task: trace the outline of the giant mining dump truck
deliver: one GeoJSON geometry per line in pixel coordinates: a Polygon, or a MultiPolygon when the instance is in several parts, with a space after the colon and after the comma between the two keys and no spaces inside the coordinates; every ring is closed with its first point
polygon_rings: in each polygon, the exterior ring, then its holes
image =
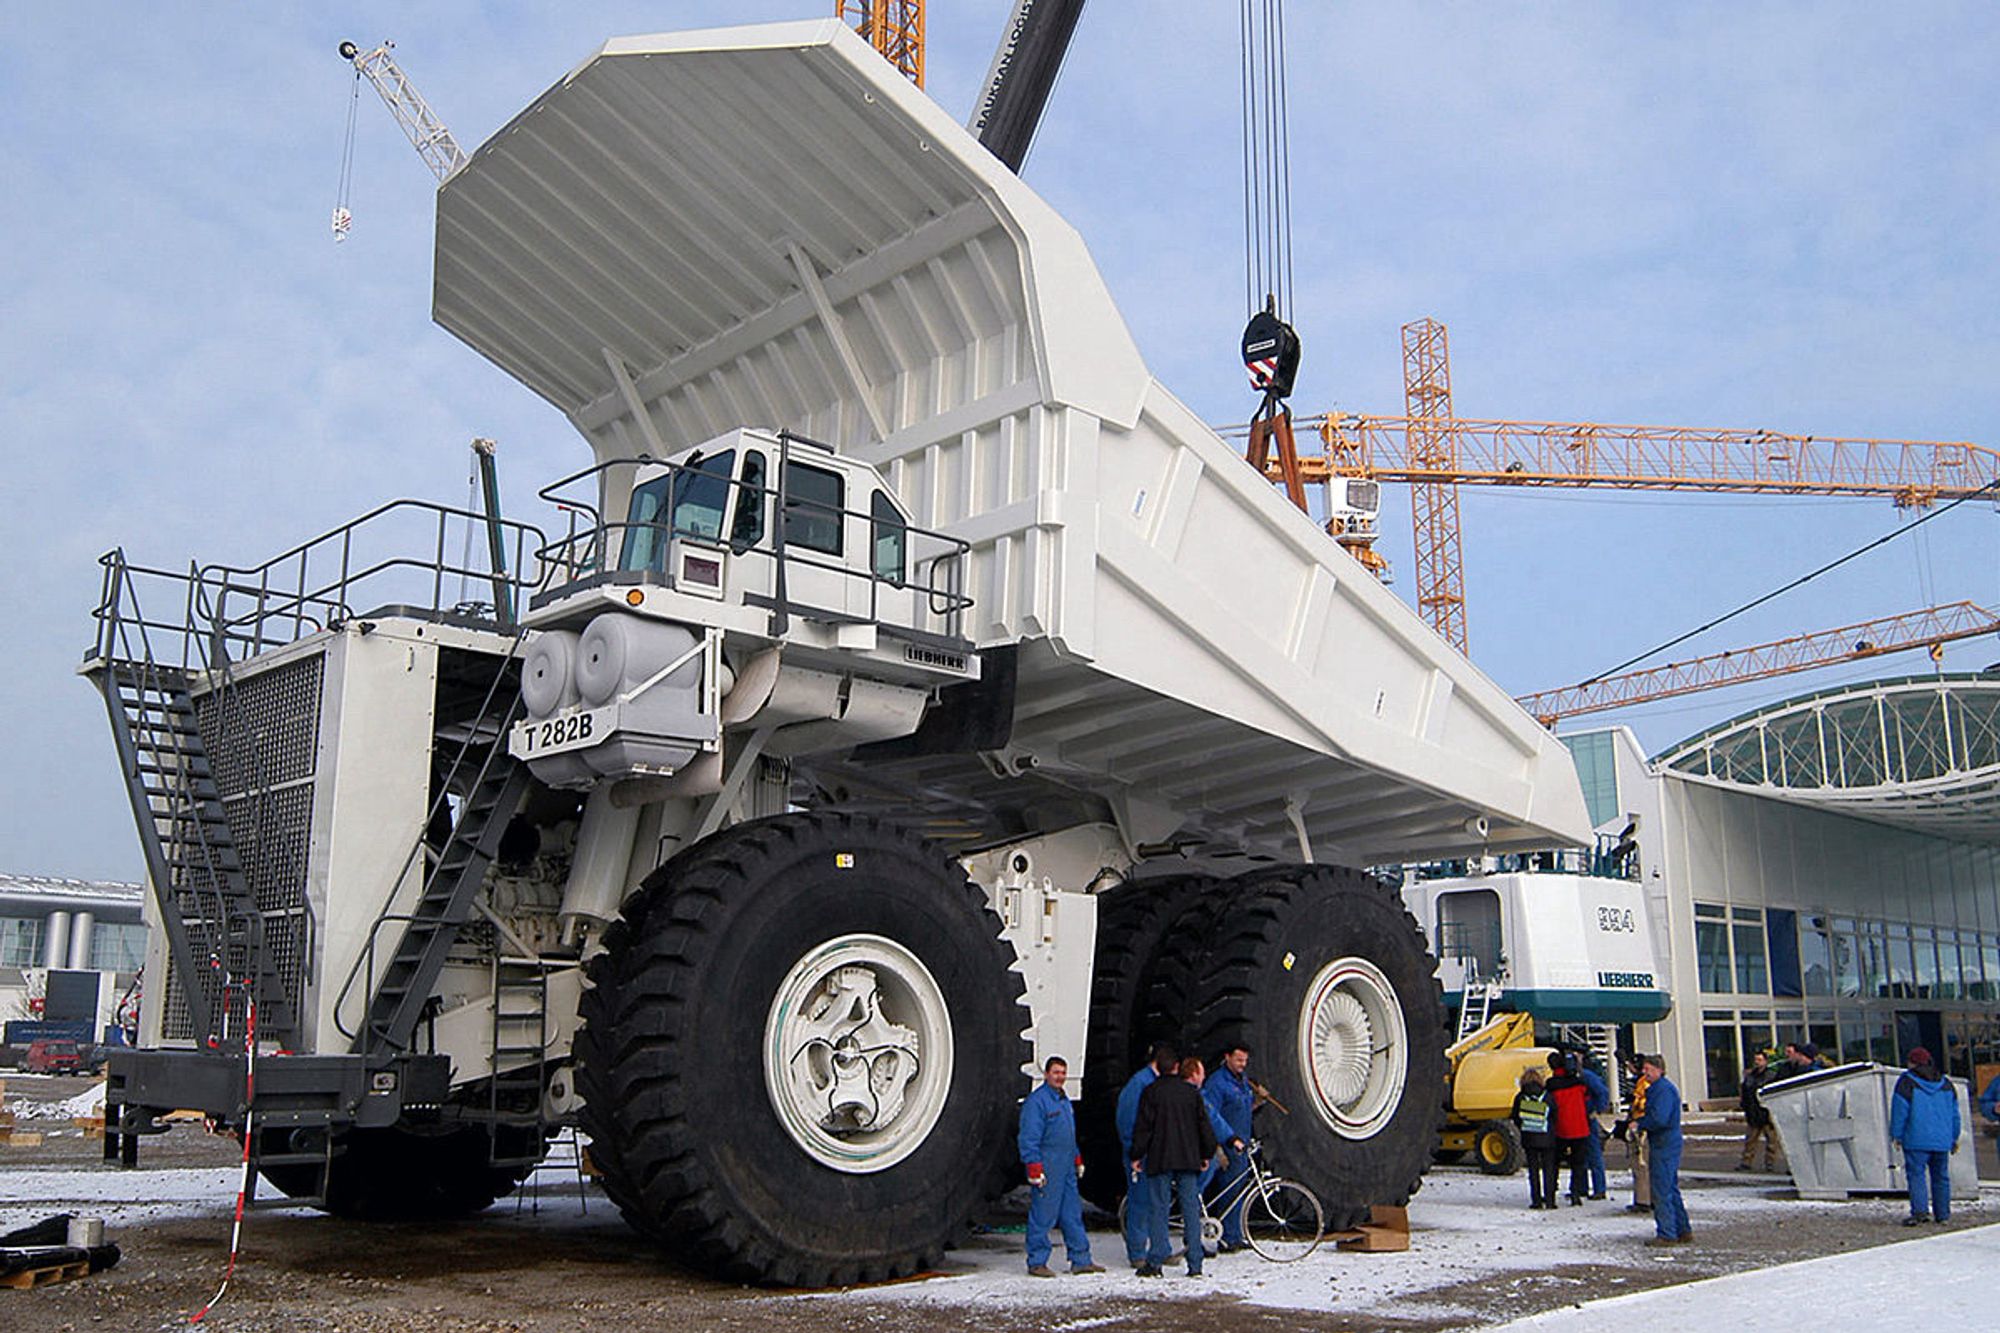
{"type": "Polygon", "coordinates": [[[1590,828],[1566,751],[1150,376],[1079,235],[953,120],[835,20],[611,41],[473,153],[438,193],[435,319],[561,411],[590,445],[592,465],[547,487],[549,525],[400,500],[261,564],[151,568],[110,553],[85,672],[106,699],[152,882],[142,1040],[111,1058],[105,1151],[130,1162],[166,1110],[196,1107],[239,1135],[276,1196],[354,1217],[438,1217],[481,1208],[522,1181],[564,1125],[581,1125],[607,1191],[634,1225],[681,1259],[728,1279],[819,1286],[926,1268],[1007,1181],[1018,1105],[1043,1057],[1068,1057],[1097,1191],[1119,1189],[1110,1104],[1154,1035],[1203,1051],[1243,1040],[1276,1103],[1257,1113],[1270,1159],[1324,1198],[1331,1226],[1414,1191],[1438,1138],[1446,1030],[1432,958],[1395,892],[1354,867],[1585,840],[1590,828]]]}

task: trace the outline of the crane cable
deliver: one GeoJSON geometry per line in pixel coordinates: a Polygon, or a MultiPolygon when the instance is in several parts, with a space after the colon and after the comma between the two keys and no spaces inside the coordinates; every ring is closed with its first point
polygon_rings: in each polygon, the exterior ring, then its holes
{"type": "Polygon", "coordinates": [[[1903,536],[1919,531],[1924,525],[1971,500],[1990,495],[2000,498],[2000,477],[1976,490],[1961,496],[1917,519],[1872,540],[1735,608],[1648,650],[1604,670],[1579,683],[1578,688],[1595,684],[1766,603],[1903,536]]]}
{"type": "Polygon", "coordinates": [[[1293,304],[1293,281],[1287,79],[1285,69],[1284,0],[1240,0],[1243,177],[1245,244],[1245,304],[1249,315],[1268,308],[1279,319],[1289,319],[1293,304]]]}
{"type": "Polygon", "coordinates": [[[347,116],[337,191],[336,205],[333,211],[331,225],[336,244],[345,241],[351,227],[352,215],[349,206],[353,163],[357,134],[357,119],[362,75],[357,63],[347,116]]]}

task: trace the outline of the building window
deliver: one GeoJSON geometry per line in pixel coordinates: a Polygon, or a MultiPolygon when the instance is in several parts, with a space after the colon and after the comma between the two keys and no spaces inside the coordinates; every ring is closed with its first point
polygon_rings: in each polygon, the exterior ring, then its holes
{"type": "Polygon", "coordinates": [[[1861,952],[1853,921],[1848,919],[1834,919],[1831,941],[1835,956],[1836,994],[1845,997],[1859,997],[1862,993],[1861,952]]]}
{"type": "Polygon", "coordinates": [[[1940,930],[1937,945],[1937,978],[1933,992],[1935,996],[1952,999],[1964,997],[1961,982],[1960,953],[1957,932],[1949,930],[1940,930]]]}
{"type": "Polygon", "coordinates": [[[1909,925],[1898,923],[1889,927],[1888,948],[1888,980],[1891,988],[1889,994],[1899,998],[1910,998],[1915,995],[1916,977],[1909,925]]]}
{"type": "Polygon", "coordinates": [[[1861,1014],[1851,1011],[1844,1011],[1838,1019],[1839,1044],[1836,1059],[1843,1063],[1867,1059],[1866,1028],[1861,1014]]]}
{"type": "Polygon", "coordinates": [[[90,955],[90,966],[95,969],[116,972],[137,972],[143,965],[145,956],[146,932],[142,923],[100,923],[93,928],[90,955]]]}
{"type": "Polygon", "coordinates": [[[1709,1097],[1734,1097],[1740,1091],[1740,1073],[1742,1066],[1738,1051],[1736,1027],[1732,1024],[1705,1024],[1702,1030],[1709,1097]]]}
{"type": "Polygon", "coordinates": [[[1745,1066],[1756,1052],[1763,1051],[1769,1056],[1774,1056],[1778,1053],[1774,1041],[1774,1030],[1765,1013],[1743,1011],[1740,1032],[1740,1048],[1745,1066]]]}
{"type": "Polygon", "coordinates": [[[1615,819],[1620,812],[1616,773],[1615,734],[1606,730],[1561,738],[1571,751],[1586,804],[1588,816],[1594,825],[1602,825],[1615,819]]]}
{"type": "Polygon", "coordinates": [[[1764,912],[1770,966],[1771,994],[1788,998],[1803,996],[1797,912],[1785,909],[1769,908],[1764,912]]]}
{"type": "Polygon", "coordinates": [[[40,966],[44,924],[42,918],[0,917],[0,967],[21,969],[40,966]]]}
{"type": "Polygon", "coordinates": [[[1982,938],[1980,950],[1982,979],[1978,998],[1989,1003],[2000,997],[2000,946],[1991,935],[1982,938]]]}
{"type": "Polygon", "coordinates": [[[1712,918],[1723,917],[1725,909],[1715,905],[1696,903],[1695,908],[1696,949],[1699,989],[1705,993],[1729,993],[1733,988],[1727,921],[1712,918]]]}
{"type": "Polygon", "coordinates": [[[1735,961],[1736,991],[1748,994],[1771,994],[1765,948],[1765,932],[1758,914],[1752,910],[1734,909],[1733,937],[1735,961]]]}
{"type": "Polygon", "coordinates": [[[1808,916],[1799,932],[1800,964],[1804,994],[1814,996],[1829,996],[1835,993],[1834,952],[1833,938],[1827,928],[1827,918],[1819,916],[1808,916]]]}
{"type": "Polygon", "coordinates": [[[1889,994],[1889,983],[1886,966],[1886,944],[1877,927],[1862,921],[1857,939],[1857,947],[1860,964],[1859,995],[1886,998],[1889,994]]]}

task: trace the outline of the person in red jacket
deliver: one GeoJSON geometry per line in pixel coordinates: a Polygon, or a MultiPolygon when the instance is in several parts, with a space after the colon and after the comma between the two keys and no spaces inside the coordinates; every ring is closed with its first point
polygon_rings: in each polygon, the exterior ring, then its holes
{"type": "Polygon", "coordinates": [[[1589,1191],[1587,1178],[1587,1144],[1592,1131],[1588,1110],[1589,1091],[1586,1082],[1570,1068],[1568,1058],[1562,1051],[1553,1051],[1547,1059],[1552,1074],[1545,1083],[1545,1093],[1551,1105],[1552,1128],[1556,1139],[1559,1161],[1570,1167],[1568,1198],[1572,1205],[1582,1205],[1589,1191]]]}

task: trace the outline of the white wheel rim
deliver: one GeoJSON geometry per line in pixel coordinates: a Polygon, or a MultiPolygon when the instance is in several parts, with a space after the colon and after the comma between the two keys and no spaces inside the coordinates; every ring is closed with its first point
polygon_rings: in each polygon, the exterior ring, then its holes
{"type": "Polygon", "coordinates": [[[855,933],[827,941],[800,957],[779,985],[766,1023],[764,1067],[767,1091],[779,1121],[793,1141],[813,1159],[836,1170],[860,1175],[884,1170],[905,1158],[923,1143],[942,1113],[953,1070],[953,1040],[942,990],[922,961],[902,945],[881,936],[855,933]]]}
{"type": "Polygon", "coordinates": [[[1323,1120],[1340,1136],[1357,1140],[1372,1137],[1390,1121],[1400,1104],[1407,1070],[1407,1035],[1401,1007],[1392,985],[1378,967],[1363,958],[1349,957],[1334,961],[1321,970],[1308,990],[1299,1022],[1299,1057],[1312,1102],[1323,1120]]]}

